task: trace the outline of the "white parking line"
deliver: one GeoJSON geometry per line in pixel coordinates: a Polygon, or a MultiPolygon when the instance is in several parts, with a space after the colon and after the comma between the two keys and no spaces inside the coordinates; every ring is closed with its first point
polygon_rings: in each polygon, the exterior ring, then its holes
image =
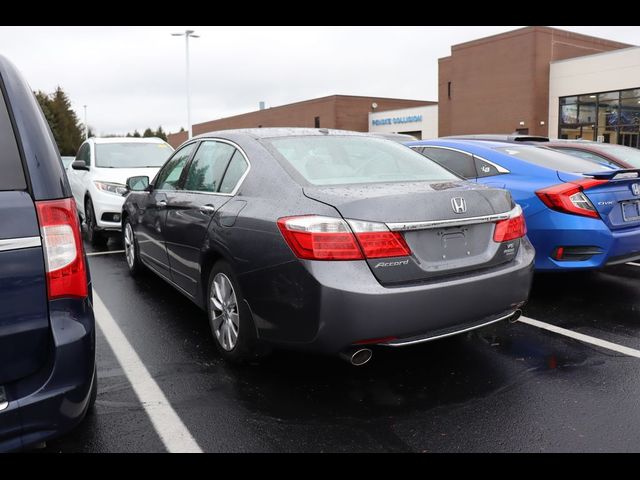
{"type": "Polygon", "coordinates": [[[201,449],[170,404],[160,388],[151,376],[149,372],[99,297],[94,290],[94,310],[97,323],[125,373],[136,394],[164,445],[169,452],[203,453],[201,449]]]}
{"type": "Polygon", "coordinates": [[[631,357],[640,358],[640,350],[638,350],[620,345],[576,332],[543,322],[522,316],[517,320],[520,322],[556,333],[584,342],[623,354],[631,357]]]}
{"type": "Polygon", "coordinates": [[[631,262],[627,262],[627,265],[630,265],[640,267],[640,263],[631,262]]]}
{"type": "Polygon", "coordinates": [[[103,255],[119,253],[123,253],[126,251],[124,250],[113,250],[113,251],[93,252],[86,253],[87,257],[92,256],[103,255]]]}

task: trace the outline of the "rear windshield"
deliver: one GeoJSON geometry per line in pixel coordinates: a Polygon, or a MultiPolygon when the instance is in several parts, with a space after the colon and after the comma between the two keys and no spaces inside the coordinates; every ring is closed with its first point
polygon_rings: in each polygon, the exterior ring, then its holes
{"type": "Polygon", "coordinates": [[[543,167],[555,170],[578,173],[589,173],[600,170],[607,170],[609,167],[597,164],[592,161],[587,160],[549,149],[532,146],[511,146],[496,148],[497,151],[534,164],[543,167]]]}
{"type": "Polygon", "coordinates": [[[24,173],[13,129],[2,94],[0,92],[0,191],[13,190],[26,190],[26,183],[24,173]]]}
{"type": "Polygon", "coordinates": [[[314,185],[337,185],[357,183],[369,183],[411,181],[429,181],[458,180],[461,179],[436,163],[407,147],[391,141],[377,138],[352,136],[300,136],[265,139],[306,181],[314,185]]]}
{"type": "Polygon", "coordinates": [[[95,148],[96,154],[96,167],[105,168],[129,168],[158,167],[162,166],[174,150],[167,143],[106,143],[104,144],[96,144],[95,148]]]}
{"type": "Polygon", "coordinates": [[[622,160],[631,165],[635,168],[640,168],[640,150],[635,148],[617,145],[607,144],[599,144],[594,148],[621,160],[622,160]]]}

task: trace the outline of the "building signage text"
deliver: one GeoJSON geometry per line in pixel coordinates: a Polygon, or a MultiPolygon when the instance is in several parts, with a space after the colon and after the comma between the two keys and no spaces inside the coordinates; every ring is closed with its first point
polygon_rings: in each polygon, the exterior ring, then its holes
{"type": "Polygon", "coordinates": [[[422,115],[411,115],[413,116],[396,117],[376,119],[372,119],[372,125],[376,126],[396,124],[412,123],[421,122],[422,120],[422,115]]]}

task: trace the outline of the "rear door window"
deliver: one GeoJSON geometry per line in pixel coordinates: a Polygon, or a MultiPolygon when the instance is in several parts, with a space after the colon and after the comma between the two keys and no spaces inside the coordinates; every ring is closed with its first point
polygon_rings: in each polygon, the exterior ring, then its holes
{"type": "Polygon", "coordinates": [[[0,93],[0,191],[15,190],[26,190],[26,185],[25,176],[14,132],[4,99],[0,93]]]}
{"type": "Polygon", "coordinates": [[[185,181],[184,190],[189,191],[206,192],[210,193],[217,192],[226,169],[236,149],[229,144],[215,141],[203,141],[197,151],[192,161],[185,181]]]}
{"type": "Polygon", "coordinates": [[[475,167],[472,155],[448,149],[433,147],[424,147],[422,154],[451,170],[464,178],[468,179],[477,177],[477,173],[475,167]]]}
{"type": "Polygon", "coordinates": [[[247,162],[242,154],[237,149],[232,157],[220,186],[219,192],[222,193],[228,194],[232,193],[247,170],[248,166],[247,162]]]}

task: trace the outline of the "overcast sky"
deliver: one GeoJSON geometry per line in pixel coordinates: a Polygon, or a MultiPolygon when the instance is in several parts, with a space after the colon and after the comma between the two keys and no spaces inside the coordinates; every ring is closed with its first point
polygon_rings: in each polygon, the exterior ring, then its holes
{"type": "MultiPolygon", "coordinates": [[[[83,105],[87,105],[88,123],[97,134],[119,133],[161,125],[170,133],[186,125],[185,46],[183,37],[171,37],[170,33],[193,29],[202,37],[190,40],[192,107],[192,122],[196,123],[256,110],[260,101],[265,101],[267,107],[333,94],[365,95],[430,100],[437,100],[437,58],[449,55],[451,45],[514,29],[519,26],[437,27],[176,27],[0,27],[0,53],[12,60],[24,74],[34,90],[53,91],[58,84],[68,93],[79,118],[83,118],[83,105]]],[[[560,26],[559,28],[632,44],[640,45],[640,28],[631,26],[560,26]]]]}

